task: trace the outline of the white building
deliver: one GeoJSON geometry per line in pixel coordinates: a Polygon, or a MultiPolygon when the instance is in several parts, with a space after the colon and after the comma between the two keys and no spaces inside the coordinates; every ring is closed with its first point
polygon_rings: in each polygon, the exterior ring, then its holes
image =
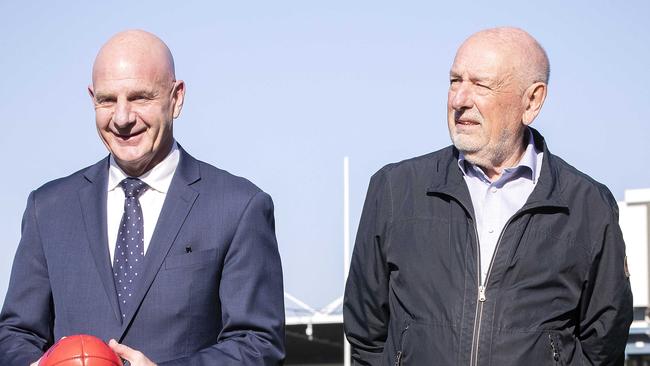
{"type": "Polygon", "coordinates": [[[648,309],[650,302],[650,273],[649,269],[650,257],[650,189],[625,190],[624,201],[618,202],[620,213],[619,221],[626,244],[627,260],[634,299],[635,315],[635,320],[631,328],[626,351],[628,355],[628,361],[627,365],[632,366],[650,365],[650,325],[648,317],[648,309]]]}

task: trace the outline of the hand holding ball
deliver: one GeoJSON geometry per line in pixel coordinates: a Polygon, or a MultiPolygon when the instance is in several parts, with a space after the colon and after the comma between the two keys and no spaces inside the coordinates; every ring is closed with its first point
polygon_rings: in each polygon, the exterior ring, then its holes
{"type": "Polygon", "coordinates": [[[63,338],[53,345],[42,357],[38,365],[41,366],[122,366],[122,362],[119,358],[108,345],[98,338],[90,335],[74,335],[63,338]]]}

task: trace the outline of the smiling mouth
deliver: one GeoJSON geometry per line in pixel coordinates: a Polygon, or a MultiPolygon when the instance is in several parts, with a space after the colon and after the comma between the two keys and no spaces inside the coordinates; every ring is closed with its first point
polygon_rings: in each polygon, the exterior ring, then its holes
{"type": "Polygon", "coordinates": [[[457,125],[469,126],[473,126],[480,125],[480,123],[474,121],[462,120],[458,120],[458,119],[455,121],[457,125]]]}
{"type": "Polygon", "coordinates": [[[143,134],[144,132],[144,130],[137,132],[128,134],[124,134],[114,133],[114,137],[115,136],[120,140],[125,141],[129,141],[143,134]]]}

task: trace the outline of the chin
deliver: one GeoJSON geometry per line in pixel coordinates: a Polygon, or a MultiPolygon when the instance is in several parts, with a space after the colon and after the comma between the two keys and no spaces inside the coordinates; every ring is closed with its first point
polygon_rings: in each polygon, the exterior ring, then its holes
{"type": "Polygon", "coordinates": [[[111,149],[111,153],[117,158],[123,161],[136,161],[144,158],[146,154],[146,151],[143,146],[137,145],[128,146],[120,145],[115,146],[111,149]]]}
{"type": "Polygon", "coordinates": [[[479,151],[483,145],[480,141],[476,141],[477,139],[471,137],[466,135],[456,134],[452,136],[452,141],[454,145],[457,149],[465,154],[469,154],[474,153],[479,151]]]}
{"type": "Polygon", "coordinates": [[[136,165],[141,161],[145,160],[145,156],[137,154],[126,154],[114,153],[112,154],[116,161],[131,165],[136,165]]]}
{"type": "Polygon", "coordinates": [[[121,165],[125,164],[129,166],[135,166],[142,165],[147,159],[147,155],[143,153],[132,151],[127,151],[113,150],[111,153],[115,160],[121,165]]]}

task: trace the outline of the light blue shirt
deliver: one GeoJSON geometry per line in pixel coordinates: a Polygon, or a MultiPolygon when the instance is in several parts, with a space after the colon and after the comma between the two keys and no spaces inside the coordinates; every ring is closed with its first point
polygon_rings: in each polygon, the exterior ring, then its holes
{"type": "Polygon", "coordinates": [[[532,131],[528,130],[527,135],[529,140],[525,151],[518,165],[504,169],[502,174],[496,181],[491,182],[485,173],[478,167],[465,160],[464,155],[460,153],[458,163],[469,190],[474,210],[479,243],[482,281],[484,285],[494,252],[501,234],[507,222],[525,203],[532,192],[539,178],[543,156],[543,152],[535,148],[532,131]]]}

